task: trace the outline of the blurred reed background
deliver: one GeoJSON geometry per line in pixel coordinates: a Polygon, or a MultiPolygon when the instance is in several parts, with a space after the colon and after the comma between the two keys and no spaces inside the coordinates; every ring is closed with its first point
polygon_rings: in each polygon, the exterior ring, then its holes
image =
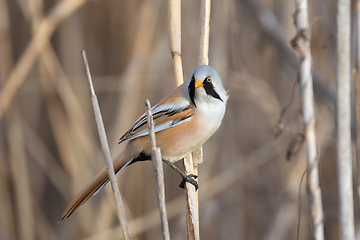
{"type": "MultiPolygon", "coordinates": [[[[0,239],[120,239],[121,235],[111,190],[109,185],[81,208],[70,218],[58,224],[58,219],[66,206],[75,195],[104,165],[80,53],[81,48],[87,52],[90,66],[113,156],[123,150],[123,145],[117,146],[117,140],[144,111],[144,101],[148,97],[153,105],[175,88],[173,70],[167,36],[167,1],[158,0],[136,1],[95,0],[91,1],[72,0],[79,3],[79,8],[59,24],[51,38],[27,74],[22,85],[0,123],[0,239]]],[[[209,63],[219,72],[230,95],[226,116],[220,129],[204,146],[204,163],[199,167],[200,233],[201,239],[260,239],[275,240],[296,238],[298,211],[298,195],[300,180],[307,164],[304,148],[287,163],[285,157],[291,138],[302,130],[299,109],[299,87],[292,90],[297,78],[298,60],[289,43],[295,34],[293,22],[294,2],[286,0],[223,0],[212,2],[209,63]],[[282,135],[275,139],[273,129],[277,125],[281,109],[290,102],[293,94],[294,98],[283,119],[284,130],[282,135]]],[[[335,38],[336,1],[309,1],[309,12],[312,36],[311,42],[314,72],[318,150],[320,154],[319,170],[325,218],[324,225],[326,240],[339,239],[336,158],[335,106],[335,38]]],[[[0,88],[3,89],[8,78],[21,58],[44,18],[63,1],[45,0],[0,0],[0,88]]],[[[128,167],[117,176],[126,209],[131,239],[162,239],[154,178],[151,162],[142,162],[128,167]]],[[[182,5],[182,56],[185,78],[196,67],[198,54],[199,1],[183,0],[182,5]]],[[[165,175],[167,208],[172,239],[185,239],[185,201],[184,190],[179,188],[180,176],[164,165],[165,175]]],[[[305,183],[302,187],[302,198],[300,240],[310,237],[305,183]]],[[[358,195],[355,191],[355,219],[358,227],[358,195]]]]}

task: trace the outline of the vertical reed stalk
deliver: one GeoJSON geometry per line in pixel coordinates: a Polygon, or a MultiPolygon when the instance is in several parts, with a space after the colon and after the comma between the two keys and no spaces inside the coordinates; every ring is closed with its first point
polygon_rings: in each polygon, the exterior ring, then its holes
{"type": "Polygon", "coordinates": [[[151,108],[149,100],[146,100],[145,107],[146,105],[146,110],[150,141],[152,160],[154,172],[156,183],[160,214],[161,218],[162,229],[164,240],[170,240],[170,235],[168,222],[166,209],[165,196],[165,190],[164,177],[161,153],[161,149],[156,146],[156,141],[155,137],[153,117],[152,115],[151,108]]]}
{"type": "Polygon", "coordinates": [[[311,54],[310,41],[310,34],[308,18],[308,5],[307,0],[295,0],[295,21],[297,33],[292,42],[293,47],[296,49],[300,59],[299,76],[302,105],[302,112],[304,128],[304,132],[306,140],[307,168],[307,189],[310,215],[311,233],[316,240],[323,240],[324,238],[322,201],[321,196],[321,190],[319,185],[317,145],[315,131],[315,117],[313,87],[311,54]]]}
{"type": "Polygon", "coordinates": [[[199,45],[199,49],[198,64],[201,65],[208,65],[209,59],[208,60],[209,43],[210,23],[210,22],[211,0],[201,0],[200,7],[200,32],[199,45]]]}
{"type": "Polygon", "coordinates": [[[355,240],[354,225],[354,213],[352,181],[352,168],[351,145],[351,107],[350,96],[351,92],[350,75],[350,37],[351,23],[350,18],[351,14],[350,7],[350,0],[338,0],[337,15],[337,64],[336,68],[337,90],[337,152],[338,181],[339,193],[339,208],[340,224],[341,240],[355,240]]]}
{"type": "MultiPolygon", "coordinates": [[[[177,85],[183,84],[183,74],[181,56],[181,0],[168,0],[168,34],[170,51],[172,55],[174,68],[175,80],[177,85]]],[[[194,187],[190,184],[186,182],[185,187],[187,203],[187,239],[199,239],[198,203],[198,199],[197,194],[194,187]]],[[[185,174],[197,174],[194,169],[193,159],[191,153],[183,160],[185,174]]]]}
{"type": "Polygon", "coordinates": [[[177,87],[183,83],[183,74],[181,54],[181,0],[168,0],[168,36],[170,52],[172,56],[174,70],[175,80],[177,87]]]}
{"type": "Polygon", "coordinates": [[[356,29],[356,75],[355,84],[356,90],[355,88],[356,108],[356,146],[357,172],[357,187],[358,185],[357,192],[358,196],[360,196],[360,175],[359,177],[360,169],[359,161],[360,155],[360,0],[356,0],[356,6],[355,10],[356,14],[356,19],[355,23],[356,29]]]}

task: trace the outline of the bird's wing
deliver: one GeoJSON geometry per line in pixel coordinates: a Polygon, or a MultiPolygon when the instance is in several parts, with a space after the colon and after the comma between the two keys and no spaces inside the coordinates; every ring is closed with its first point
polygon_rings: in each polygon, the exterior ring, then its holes
{"type": "MultiPolygon", "coordinates": [[[[154,121],[154,129],[155,133],[169,128],[177,126],[185,122],[190,121],[193,115],[194,111],[193,107],[188,100],[182,97],[173,97],[171,103],[167,98],[163,99],[160,103],[152,108],[152,112],[154,121]]],[[[119,144],[139,137],[148,135],[149,133],[147,123],[147,117],[145,112],[133,125],[119,140],[119,144]]]]}

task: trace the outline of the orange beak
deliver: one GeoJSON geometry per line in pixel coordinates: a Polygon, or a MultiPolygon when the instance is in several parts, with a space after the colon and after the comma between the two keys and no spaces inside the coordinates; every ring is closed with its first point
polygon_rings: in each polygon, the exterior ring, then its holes
{"type": "Polygon", "coordinates": [[[203,84],[200,80],[196,80],[195,85],[196,88],[202,87],[203,85],[203,84]]]}

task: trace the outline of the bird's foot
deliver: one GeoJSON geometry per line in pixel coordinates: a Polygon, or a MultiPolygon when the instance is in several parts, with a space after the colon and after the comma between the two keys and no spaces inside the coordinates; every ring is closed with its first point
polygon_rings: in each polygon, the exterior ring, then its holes
{"type": "Polygon", "coordinates": [[[183,177],[183,179],[179,185],[179,187],[184,189],[185,187],[185,182],[187,182],[191,184],[195,187],[195,190],[198,190],[198,184],[196,180],[198,176],[193,174],[188,174],[190,175],[185,175],[185,177],[183,177]]]}

